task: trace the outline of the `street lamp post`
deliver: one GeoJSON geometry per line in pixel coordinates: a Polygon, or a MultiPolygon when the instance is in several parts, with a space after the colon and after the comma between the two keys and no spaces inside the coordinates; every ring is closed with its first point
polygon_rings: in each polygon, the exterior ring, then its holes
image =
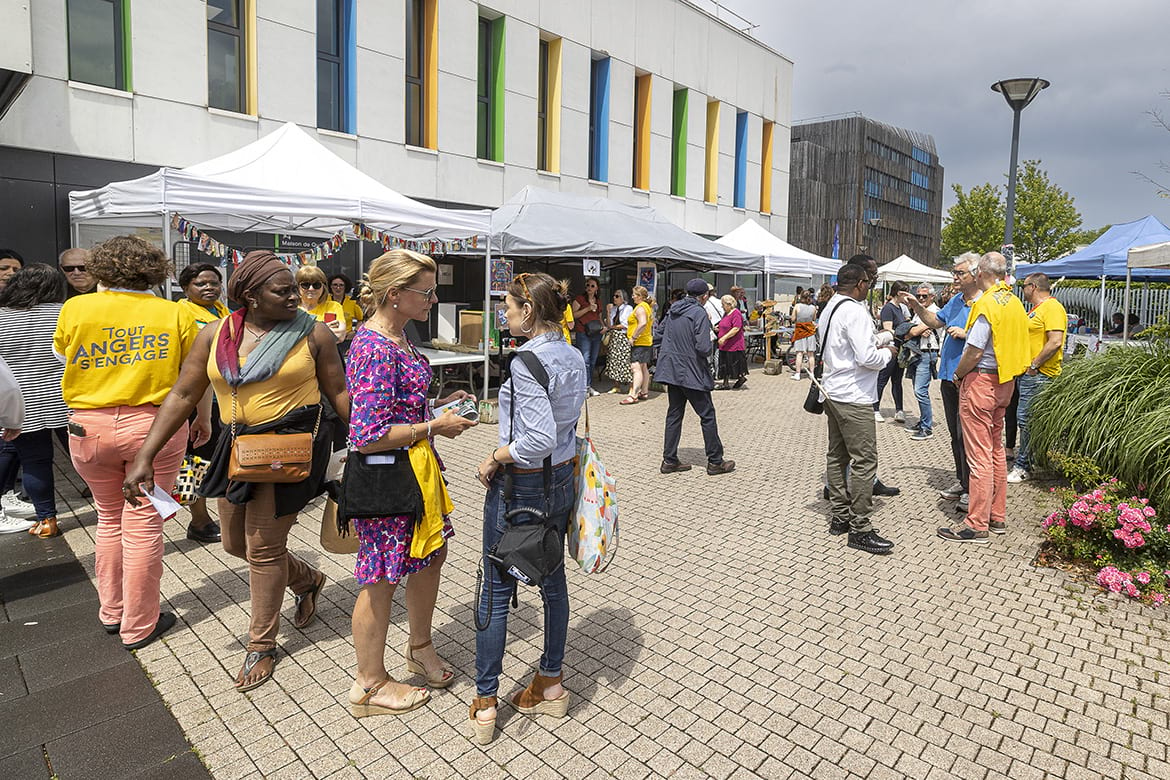
{"type": "Polygon", "coordinates": [[[1050,86],[1050,82],[1040,78],[1017,78],[999,81],[991,85],[991,89],[1001,93],[1013,112],[1013,125],[1008,189],[1006,206],[1004,239],[1002,251],[1007,260],[1007,270],[1009,275],[1014,275],[1015,266],[1013,241],[1015,196],[1017,169],[1020,117],[1022,110],[1044,89],[1050,86]]]}

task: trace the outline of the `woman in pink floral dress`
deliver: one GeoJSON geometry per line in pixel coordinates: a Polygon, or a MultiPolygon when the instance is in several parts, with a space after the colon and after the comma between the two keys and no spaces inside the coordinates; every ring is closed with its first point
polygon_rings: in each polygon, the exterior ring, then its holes
{"type": "MultiPolygon", "coordinates": [[[[349,440],[350,448],[366,454],[397,452],[398,457],[422,437],[445,436],[452,439],[474,423],[448,411],[435,419],[429,410],[426,396],[433,374],[427,361],[407,340],[402,330],[409,320],[426,320],[435,300],[436,265],[431,258],[404,250],[393,250],[374,260],[360,293],[362,306],[373,313],[352,340],[347,359],[347,383],[352,399],[349,440]]],[[[420,558],[411,557],[413,518],[406,515],[366,520],[352,520],[360,543],[354,574],[361,588],[354,608],[352,622],[358,669],[357,678],[348,696],[354,717],[382,714],[402,714],[428,702],[429,691],[393,681],[386,668],[384,654],[394,590],[402,578],[408,578],[406,598],[410,636],[403,653],[408,672],[422,675],[430,687],[443,688],[452,682],[455,671],[436,654],[430,630],[447,544],[420,558]]],[[[440,404],[470,396],[462,390],[436,403],[440,404]]],[[[448,518],[443,518],[443,540],[454,534],[448,518]]]]}

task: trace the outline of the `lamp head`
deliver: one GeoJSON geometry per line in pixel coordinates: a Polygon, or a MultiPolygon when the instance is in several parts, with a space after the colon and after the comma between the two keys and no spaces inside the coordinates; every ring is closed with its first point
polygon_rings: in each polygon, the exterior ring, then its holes
{"type": "Polygon", "coordinates": [[[992,85],[991,89],[1001,93],[1013,111],[1021,111],[1038,95],[1040,91],[1050,86],[1050,82],[1040,78],[1028,77],[1003,80],[992,85]]]}

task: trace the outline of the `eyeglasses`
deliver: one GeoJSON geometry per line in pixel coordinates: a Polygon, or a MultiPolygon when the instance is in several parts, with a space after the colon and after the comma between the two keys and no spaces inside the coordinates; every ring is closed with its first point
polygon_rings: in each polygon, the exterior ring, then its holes
{"type": "Polygon", "coordinates": [[[953,270],[951,273],[953,277],[961,278],[967,275],[975,276],[970,270],[963,269],[961,270],[953,270]]]}
{"type": "Polygon", "coordinates": [[[1035,283],[1029,283],[1025,282],[1022,286],[1022,290],[1023,288],[1032,287],[1036,287],[1035,283]]]}
{"type": "Polygon", "coordinates": [[[302,289],[321,289],[324,285],[320,282],[300,282],[298,286],[302,289]]]}
{"type": "Polygon", "coordinates": [[[62,265],[61,270],[66,273],[79,272],[83,272],[87,269],[85,265],[62,265]]]}
{"type": "Polygon", "coordinates": [[[421,290],[414,288],[404,287],[403,289],[410,291],[415,292],[423,296],[428,299],[431,297],[436,295],[437,290],[437,286],[436,286],[426,290],[421,290]]]}
{"type": "Polygon", "coordinates": [[[931,298],[930,294],[917,294],[917,298],[921,300],[925,300],[931,298]]]}

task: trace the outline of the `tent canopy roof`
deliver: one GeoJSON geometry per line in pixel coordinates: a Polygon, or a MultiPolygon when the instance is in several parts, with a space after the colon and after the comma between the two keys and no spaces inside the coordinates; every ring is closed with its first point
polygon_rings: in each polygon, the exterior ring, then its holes
{"type": "Polygon", "coordinates": [[[843,263],[841,261],[821,257],[796,247],[781,239],[753,220],[750,219],[714,242],[742,251],[764,256],[764,273],[780,275],[791,274],[809,276],[813,274],[834,275],[843,263]]]}
{"type": "Polygon", "coordinates": [[[670,222],[649,206],[629,205],[602,197],[555,192],[527,186],[491,213],[491,238],[493,250],[503,256],[526,257],[639,258],[668,260],[698,268],[720,268],[747,272],[763,270],[763,257],[758,253],[746,253],[706,240],[670,222]]]}
{"type": "MultiPolygon", "coordinates": [[[[1134,247],[1170,241],[1170,229],[1153,215],[1132,222],[1114,225],[1089,245],[1067,256],[1039,264],[1019,264],[1017,272],[1018,277],[1035,272],[1042,272],[1051,277],[1090,278],[1111,277],[1125,279],[1129,250],[1134,247]]],[[[1134,280],[1170,280],[1170,271],[1155,271],[1142,271],[1133,275],[1134,280]]]]}
{"type": "Polygon", "coordinates": [[[291,121],[266,136],[222,156],[181,169],[165,168],[138,179],[113,183],[96,190],[70,193],[71,221],[103,220],[124,224],[162,218],[163,214],[179,213],[202,228],[242,232],[293,232],[312,235],[331,234],[356,221],[408,238],[454,239],[486,234],[490,213],[485,210],[454,210],[438,208],[406,197],[347,163],[291,121]]]}
{"type": "Polygon", "coordinates": [[[1133,247],[1128,250],[1128,265],[1132,268],[1170,268],[1170,241],[1150,245],[1133,247]]]}
{"type": "Polygon", "coordinates": [[[912,282],[928,282],[947,283],[952,282],[952,275],[947,271],[923,265],[904,254],[878,268],[878,279],[883,282],[901,281],[912,282]]]}

